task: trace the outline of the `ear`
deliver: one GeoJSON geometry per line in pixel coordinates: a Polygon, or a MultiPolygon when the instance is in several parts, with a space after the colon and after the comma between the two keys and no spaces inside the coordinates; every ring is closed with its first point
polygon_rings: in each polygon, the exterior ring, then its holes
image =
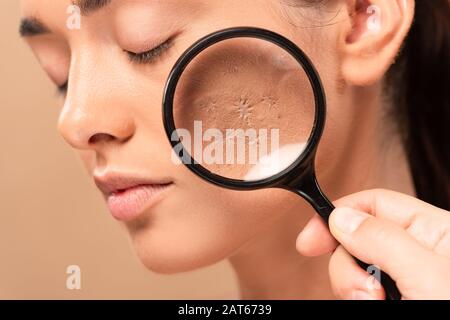
{"type": "Polygon", "coordinates": [[[340,41],[342,58],[342,77],[346,83],[357,86],[369,86],[381,80],[390,67],[394,62],[411,27],[414,15],[414,0],[346,0],[348,15],[350,19],[349,23],[343,24],[340,41]]]}

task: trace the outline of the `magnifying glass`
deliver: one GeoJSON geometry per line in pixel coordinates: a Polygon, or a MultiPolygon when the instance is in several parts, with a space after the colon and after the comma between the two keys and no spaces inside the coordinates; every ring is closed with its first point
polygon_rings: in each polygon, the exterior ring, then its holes
{"type": "MultiPolygon", "coordinates": [[[[250,27],[239,27],[217,31],[201,39],[184,52],[174,66],[168,78],[164,92],[163,105],[163,118],[165,130],[174,152],[175,157],[201,178],[218,186],[235,190],[254,190],[266,188],[281,188],[293,192],[307,200],[326,223],[334,207],[321,190],[315,174],[315,155],[324,129],[326,114],[326,98],[318,73],[306,54],[287,38],[268,30],[250,27]]],[[[387,274],[378,270],[379,279],[389,300],[399,300],[401,295],[394,282],[387,274]]],[[[376,272],[372,266],[355,259],[366,272],[376,272]]]]}

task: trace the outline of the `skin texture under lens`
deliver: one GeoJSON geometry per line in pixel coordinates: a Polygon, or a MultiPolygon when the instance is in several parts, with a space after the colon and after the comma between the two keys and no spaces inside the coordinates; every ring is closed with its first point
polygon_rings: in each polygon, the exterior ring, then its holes
{"type": "Polygon", "coordinates": [[[315,112],[315,107],[312,89],[307,76],[301,65],[290,54],[280,47],[268,41],[249,37],[226,39],[207,48],[194,58],[186,68],[178,83],[174,101],[174,119],[179,134],[183,139],[183,145],[196,161],[211,172],[227,178],[250,181],[259,180],[275,174],[286,168],[300,156],[307,142],[312,130],[315,112]]]}

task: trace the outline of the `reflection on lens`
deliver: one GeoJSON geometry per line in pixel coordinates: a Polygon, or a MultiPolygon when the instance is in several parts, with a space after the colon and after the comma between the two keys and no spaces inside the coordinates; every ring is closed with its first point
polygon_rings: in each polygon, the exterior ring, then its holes
{"type": "MultiPolygon", "coordinates": [[[[253,181],[264,179],[282,171],[294,162],[304,151],[313,128],[315,112],[314,96],[308,77],[300,64],[287,51],[268,41],[251,38],[235,38],[219,42],[201,52],[187,67],[181,77],[176,89],[173,108],[175,124],[183,146],[196,162],[215,174],[231,179],[253,181]]],[[[173,149],[178,153],[181,147],[173,149]]]]}

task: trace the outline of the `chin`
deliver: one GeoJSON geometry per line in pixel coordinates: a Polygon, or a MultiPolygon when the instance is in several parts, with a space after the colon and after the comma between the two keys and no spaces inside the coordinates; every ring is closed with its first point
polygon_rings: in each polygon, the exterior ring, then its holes
{"type": "Polygon", "coordinates": [[[142,264],[150,271],[161,274],[173,274],[191,271],[211,265],[227,258],[227,255],[218,255],[214,247],[204,248],[196,248],[188,243],[190,241],[182,241],[178,244],[174,243],[168,247],[165,239],[154,239],[154,237],[142,235],[131,235],[132,242],[136,253],[142,264]]]}
{"type": "Polygon", "coordinates": [[[195,228],[193,225],[185,224],[182,231],[178,228],[175,221],[172,231],[155,225],[137,228],[129,228],[129,235],[132,245],[137,256],[143,265],[150,271],[161,274],[173,274],[191,271],[211,265],[227,258],[240,244],[235,242],[233,246],[229,245],[234,241],[220,241],[220,237],[215,239],[212,234],[205,234],[200,230],[195,228]]]}
{"type": "Polygon", "coordinates": [[[270,226],[278,215],[273,215],[273,208],[283,208],[287,211],[292,211],[286,205],[292,196],[281,190],[264,190],[249,192],[244,196],[242,192],[238,192],[219,189],[211,189],[207,194],[211,196],[198,199],[198,195],[187,192],[179,192],[176,197],[167,198],[154,208],[137,219],[126,223],[131,242],[138,257],[146,268],[154,272],[164,274],[172,274],[190,271],[205,267],[226,259],[238,252],[241,247],[260,232],[270,226]]]}

